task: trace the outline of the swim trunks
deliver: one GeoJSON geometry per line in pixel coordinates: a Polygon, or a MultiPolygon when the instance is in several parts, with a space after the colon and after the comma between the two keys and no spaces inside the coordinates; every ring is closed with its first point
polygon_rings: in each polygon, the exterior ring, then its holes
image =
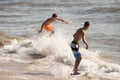
{"type": "Polygon", "coordinates": [[[71,48],[74,54],[74,56],[76,59],[81,58],[81,53],[79,51],[79,44],[77,42],[73,41],[71,43],[71,48]]]}
{"type": "Polygon", "coordinates": [[[53,31],[54,29],[51,25],[48,25],[43,27],[46,31],[53,31]]]}

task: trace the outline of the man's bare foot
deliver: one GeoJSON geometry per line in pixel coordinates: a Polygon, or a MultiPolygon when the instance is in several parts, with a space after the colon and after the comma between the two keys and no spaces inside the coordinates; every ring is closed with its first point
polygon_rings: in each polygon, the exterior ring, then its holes
{"type": "Polygon", "coordinates": [[[78,75],[82,73],[76,72],[74,72],[74,75],[78,75]]]}
{"type": "Polygon", "coordinates": [[[73,75],[78,75],[82,73],[75,72],[70,74],[73,75]]]}

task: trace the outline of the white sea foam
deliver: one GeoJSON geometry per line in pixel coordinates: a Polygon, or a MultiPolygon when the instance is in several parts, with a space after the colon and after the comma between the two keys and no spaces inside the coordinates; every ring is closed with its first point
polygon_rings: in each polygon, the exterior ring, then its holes
{"type": "MultiPolygon", "coordinates": [[[[33,41],[32,43],[34,44],[33,47],[39,50],[41,55],[42,54],[45,55],[47,60],[52,60],[49,65],[52,63],[55,63],[51,65],[53,67],[49,66],[48,70],[51,70],[51,74],[55,74],[53,75],[59,74],[64,75],[68,75],[68,74],[73,67],[74,63],[74,58],[70,48],[69,42],[66,41],[68,41],[62,34],[62,37],[59,33],[59,38],[57,34],[57,36],[50,37],[46,36],[42,37],[32,40],[33,41]]],[[[99,58],[100,52],[98,51],[95,52],[83,49],[80,49],[81,54],[82,52],[83,58],[83,59],[79,68],[81,69],[81,68],[88,71],[90,73],[101,76],[106,78],[115,79],[119,79],[120,77],[119,78],[120,72],[120,66],[118,64],[110,63],[104,61],[99,58]]],[[[39,61],[38,62],[38,63],[40,66],[41,64],[39,64],[39,61]]],[[[34,69],[36,66],[38,65],[34,66],[34,69]]]]}
{"type": "MultiPolygon", "coordinates": [[[[39,54],[45,56],[45,57],[34,61],[28,68],[30,70],[36,71],[40,71],[44,74],[58,76],[64,76],[62,77],[69,75],[69,74],[72,70],[74,65],[74,59],[73,54],[70,48],[70,40],[69,42],[62,34],[56,33],[54,36],[50,37],[47,35],[40,37],[42,36],[35,36],[33,37],[29,40],[24,40],[20,42],[18,42],[15,40],[13,40],[11,45],[6,45],[0,50],[2,51],[4,55],[0,54],[3,56],[5,56],[4,52],[5,53],[7,53],[6,55],[10,53],[14,54],[11,56],[7,56],[7,58],[6,59],[18,62],[24,62],[24,60],[21,60],[23,56],[20,56],[21,55],[39,54]],[[21,57],[16,56],[18,55],[21,57]]],[[[99,58],[100,53],[98,51],[94,52],[89,50],[85,50],[84,48],[81,48],[80,51],[82,54],[83,59],[82,60],[79,69],[86,70],[88,73],[96,75],[107,78],[112,79],[120,79],[119,74],[120,76],[120,67],[118,64],[110,63],[104,61],[99,58]]],[[[4,57],[0,59],[3,59],[4,61],[5,57],[4,57]]]]}

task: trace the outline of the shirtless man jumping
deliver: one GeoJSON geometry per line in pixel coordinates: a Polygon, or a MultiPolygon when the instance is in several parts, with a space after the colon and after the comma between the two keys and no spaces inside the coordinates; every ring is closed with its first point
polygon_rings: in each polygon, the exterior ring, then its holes
{"type": "Polygon", "coordinates": [[[88,30],[90,24],[87,20],[84,24],[84,27],[77,30],[75,34],[73,36],[74,38],[72,42],[71,43],[71,48],[73,52],[75,59],[76,57],[74,68],[74,75],[77,75],[81,73],[78,73],[77,69],[78,69],[79,64],[81,60],[82,59],[81,54],[79,51],[79,46],[80,48],[79,43],[81,39],[82,39],[82,40],[85,44],[86,45],[86,49],[88,49],[88,44],[86,40],[85,35],[86,30],[88,30]]]}
{"type": "Polygon", "coordinates": [[[51,32],[52,35],[54,32],[54,27],[50,24],[53,22],[57,20],[61,21],[67,24],[69,23],[64,20],[59,18],[58,18],[56,14],[53,14],[51,18],[49,18],[43,22],[43,23],[40,30],[38,31],[39,33],[42,32],[43,29],[49,32],[51,32]]]}

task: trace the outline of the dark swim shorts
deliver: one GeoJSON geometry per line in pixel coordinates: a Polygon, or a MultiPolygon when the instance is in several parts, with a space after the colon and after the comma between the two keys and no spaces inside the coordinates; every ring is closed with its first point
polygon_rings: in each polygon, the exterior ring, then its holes
{"type": "Polygon", "coordinates": [[[81,58],[81,53],[79,51],[79,44],[74,41],[72,41],[71,44],[71,48],[74,54],[74,56],[76,59],[81,58]]]}

